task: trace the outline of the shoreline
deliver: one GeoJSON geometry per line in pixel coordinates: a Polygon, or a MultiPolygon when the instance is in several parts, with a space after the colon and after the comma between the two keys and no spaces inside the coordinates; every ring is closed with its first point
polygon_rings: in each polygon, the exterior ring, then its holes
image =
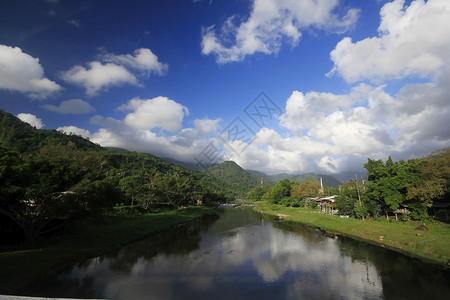
{"type": "Polygon", "coordinates": [[[211,214],[215,211],[215,207],[207,207],[199,206],[160,213],[148,214],[131,218],[113,218],[107,222],[101,223],[94,221],[82,221],[70,228],[63,239],[59,241],[54,238],[43,240],[30,247],[22,246],[6,249],[0,249],[0,295],[14,292],[33,280],[47,276],[64,269],[72,265],[94,257],[104,255],[118,250],[126,245],[143,239],[153,235],[211,214]]]}
{"type": "Polygon", "coordinates": [[[409,257],[426,263],[433,264],[443,269],[450,270],[450,233],[449,226],[442,223],[429,225],[431,231],[422,231],[414,230],[417,226],[416,222],[405,223],[384,221],[379,221],[369,220],[363,221],[352,218],[341,218],[335,215],[328,215],[320,213],[316,213],[308,209],[287,207],[280,205],[276,205],[265,202],[256,202],[257,207],[253,208],[260,213],[274,216],[287,221],[298,223],[321,230],[325,234],[331,236],[342,236],[388,249],[409,257]]]}

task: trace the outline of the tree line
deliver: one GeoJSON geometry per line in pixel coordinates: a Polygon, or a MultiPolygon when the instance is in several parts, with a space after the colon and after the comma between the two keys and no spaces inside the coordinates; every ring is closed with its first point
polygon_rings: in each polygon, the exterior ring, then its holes
{"type": "Polygon", "coordinates": [[[318,180],[309,180],[301,184],[290,181],[286,179],[282,180],[273,187],[255,188],[248,193],[247,198],[254,201],[264,200],[276,204],[297,207],[301,206],[315,208],[317,203],[310,199],[318,196],[337,195],[335,205],[340,214],[349,215],[359,219],[372,218],[400,213],[403,220],[425,220],[430,218],[429,213],[430,208],[439,206],[445,208],[450,206],[449,190],[450,184],[450,147],[435,152],[423,158],[394,162],[390,156],[386,161],[369,159],[364,168],[368,171],[367,178],[348,181],[338,188],[330,187],[324,187],[323,193],[318,180]]]}
{"type": "Polygon", "coordinates": [[[312,179],[306,181],[302,183],[298,183],[285,178],[272,187],[260,187],[252,189],[247,195],[247,199],[254,201],[268,201],[274,204],[278,204],[295,207],[311,207],[315,208],[317,206],[316,202],[312,200],[308,201],[308,199],[322,195],[331,195],[336,193],[338,189],[337,187],[323,187],[323,192],[318,180],[312,179]]]}
{"type": "Polygon", "coordinates": [[[202,182],[202,175],[198,172],[178,167],[172,164],[141,153],[86,150],[81,150],[72,142],[65,144],[44,145],[37,151],[25,154],[14,151],[8,147],[0,146],[0,214],[12,221],[20,228],[27,239],[32,241],[48,229],[51,222],[71,218],[79,218],[100,215],[116,206],[130,205],[144,211],[163,208],[172,209],[195,204],[206,205],[227,200],[223,193],[202,182]]]}

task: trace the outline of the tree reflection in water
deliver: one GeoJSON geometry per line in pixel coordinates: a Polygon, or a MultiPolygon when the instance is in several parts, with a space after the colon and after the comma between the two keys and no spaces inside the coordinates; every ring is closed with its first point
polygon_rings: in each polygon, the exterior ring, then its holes
{"type": "Polygon", "coordinates": [[[344,238],[335,239],[326,237],[317,230],[301,225],[285,221],[281,222],[273,217],[260,215],[249,209],[228,208],[220,211],[218,216],[210,216],[156,235],[129,245],[117,252],[100,258],[96,258],[75,266],[66,272],[30,287],[28,291],[43,296],[76,297],[96,297],[114,299],[246,299],[376,299],[380,298],[411,299],[429,298],[439,299],[447,298],[450,294],[448,289],[449,273],[381,248],[344,238]]]}

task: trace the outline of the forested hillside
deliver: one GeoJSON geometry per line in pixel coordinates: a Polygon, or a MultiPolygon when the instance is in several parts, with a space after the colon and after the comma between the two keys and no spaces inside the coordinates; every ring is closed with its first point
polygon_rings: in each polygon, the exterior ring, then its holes
{"type": "Polygon", "coordinates": [[[200,203],[204,205],[226,201],[231,197],[223,192],[222,186],[202,172],[195,171],[175,164],[151,154],[111,150],[104,148],[76,135],[67,135],[59,131],[37,129],[8,113],[0,111],[0,225],[0,236],[4,237],[9,232],[20,230],[28,240],[34,240],[56,220],[90,217],[97,217],[114,207],[128,205],[143,211],[177,208],[200,203]]]}
{"type": "MultiPolygon", "coordinates": [[[[205,170],[206,174],[215,179],[224,189],[227,194],[231,194],[237,197],[241,197],[245,196],[248,192],[256,187],[260,187],[261,183],[261,177],[246,171],[234,162],[230,161],[226,161],[218,165],[209,168],[205,170]]],[[[272,186],[273,182],[265,179],[264,184],[266,186],[272,186]]]]}
{"type": "Polygon", "coordinates": [[[27,123],[23,122],[19,119],[11,114],[0,110],[0,144],[10,150],[12,150],[22,154],[29,154],[35,152],[45,145],[64,144],[71,142],[80,150],[93,150],[98,151],[102,149],[102,147],[91,142],[83,137],[75,135],[68,135],[53,129],[49,130],[41,129],[37,129],[27,123]]]}
{"type": "Polygon", "coordinates": [[[29,240],[36,239],[44,229],[48,229],[49,223],[56,219],[100,215],[113,207],[128,205],[147,211],[164,208],[169,209],[200,203],[204,205],[232,200],[245,194],[253,188],[260,185],[260,177],[247,172],[233,162],[226,162],[203,171],[197,171],[174,163],[147,153],[130,152],[123,149],[106,149],[78,135],[69,135],[53,130],[37,129],[8,113],[0,111],[0,223],[4,224],[0,234],[15,229],[9,222],[13,221],[29,240]]]}

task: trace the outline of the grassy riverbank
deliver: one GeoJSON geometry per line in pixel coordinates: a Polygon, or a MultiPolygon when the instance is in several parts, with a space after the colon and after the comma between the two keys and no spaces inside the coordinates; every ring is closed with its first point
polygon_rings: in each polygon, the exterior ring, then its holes
{"type": "Polygon", "coordinates": [[[421,231],[414,229],[422,223],[416,222],[411,222],[389,221],[383,218],[379,220],[369,220],[363,221],[352,218],[340,218],[339,216],[322,214],[312,210],[301,208],[286,207],[279,205],[274,205],[267,202],[257,202],[256,210],[264,214],[275,215],[283,219],[306,224],[312,226],[324,229],[331,233],[336,233],[385,247],[402,253],[406,255],[426,261],[438,264],[446,268],[450,268],[450,226],[444,223],[437,222],[427,223],[428,231],[421,231]]]}
{"type": "Polygon", "coordinates": [[[8,247],[0,250],[0,294],[4,294],[18,286],[35,278],[49,274],[73,263],[114,251],[129,243],[183,223],[191,221],[204,215],[212,213],[214,209],[206,207],[189,207],[189,208],[130,217],[108,216],[96,221],[89,221],[77,222],[70,226],[60,240],[50,238],[37,242],[33,247],[23,247],[19,249],[8,247]]]}

